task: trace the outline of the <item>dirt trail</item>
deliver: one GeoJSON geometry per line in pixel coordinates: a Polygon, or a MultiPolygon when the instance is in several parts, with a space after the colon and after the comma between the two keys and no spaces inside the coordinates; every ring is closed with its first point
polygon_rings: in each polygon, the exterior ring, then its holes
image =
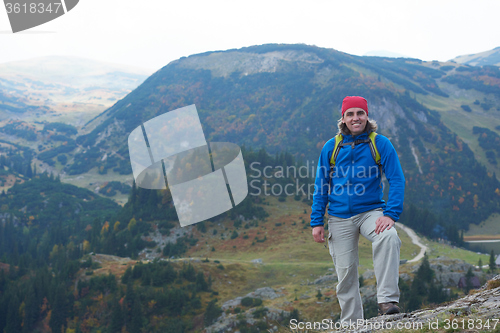
{"type": "Polygon", "coordinates": [[[411,239],[413,243],[420,247],[421,249],[418,255],[413,258],[413,259],[407,261],[410,262],[414,262],[418,261],[423,258],[425,253],[428,249],[427,246],[423,245],[420,241],[420,239],[413,230],[407,227],[400,223],[395,223],[398,228],[406,232],[411,239]]]}

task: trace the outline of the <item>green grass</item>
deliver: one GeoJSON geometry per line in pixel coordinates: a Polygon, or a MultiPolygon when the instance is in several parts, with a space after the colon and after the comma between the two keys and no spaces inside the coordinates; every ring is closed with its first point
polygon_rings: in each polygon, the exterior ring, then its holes
{"type": "MultiPolygon", "coordinates": [[[[227,236],[234,229],[218,230],[217,235],[213,236],[210,230],[205,234],[199,234],[194,237],[208,241],[209,245],[189,253],[192,257],[234,260],[240,262],[249,262],[254,259],[262,259],[264,264],[296,267],[297,265],[306,266],[309,271],[315,267],[333,267],[333,263],[328,249],[322,244],[314,242],[309,225],[309,206],[301,202],[294,201],[291,197],[285,202],[279,202],[274,198],[267,198],[271,206],[264,206],[270,214],[266,222],[260,222],[257,228],[246,229],[242,227],[238,230],[239,234],[238,238],[231,240],[226,237],[223,242],[219,234],[223,233],[227,236]],[[263,238],[264,236],[268,239],[264,242],[251,245],[256,237],[263,238]],[[249,239],[243,239],[243,231],[249,235],[249,239]],[[209,251],[213,245],[217,251],[209,251]],[[275,223],[283,223],[278,228],[275,223]],[[303,217],[306,223],[300,223],[303,217]],[[308,228],[303,229],[304,225],[308,228]],[[305,209],[307,213],[303,214],[305,209]]],[[[361,236],[359,243],[360,273],[373,268],[371,243],[361,236]]],[[[401,252],[401,259],[411,259],[420,252],[420,248],[412,242],[405,231],[397,230],[402,243],[401,252]]],[[[223,224],[230,226],[232,223],[228,221],[223,224]]]]}
{"type": "Polygon", "coordinates": [[[472,224],[469,225],[469,230],[464,234],[465,236],[484,235],[496,235],[500,234],[500,213],[495,213],[491,215],[486,220],[482,222],[478,225],[472,224]]]}
{"type": "Polygon", "coordinates": [[[444,244],[441,244],[437,242],[425,239],[424,243],[431,249],[427,253],[429,259],[434,258],[441,257],[445,256],[451,259],[458,259],[463,260],[468,263],[473,265],[477,265],[480,258],[482,259],[483,264],[487,264],[489,261],[489,256],[487,255],[481,254],[463,249],[444,244]]]}
{"type": "MultiPolygon", "coordinates": [[[[108,173],[103,175],[97,172],[97,168],[92,168],[89,172],[79,175],[66,175],[61,178],[61,182],[71,184],[80,187],[85,188],[93,192],[98,185],[96,184],[101,184],[112,181],[117,181],[132,184],[133,179],[133,175],[121,175],[112,171],[113,170],[108,170],[108,173]]],[[[102,196],[113,200],[122,205],[124,205],[128,200],[128,194],[122,194],[118,190],[116,195],[112,197],[102,196]]]]}
{"type": "Polygon", "coordinates": [[[465,97],[450,99],[432,95],[417,95],[417,100],[430,109],[438,111],[444,124],[453,132],[459,136],[469,147],[475,154],[477,160],[486,166],[488,171],[496,173],[498,179],[500,176],[500,166],[489,163],[485,155],[484,151],[479,145],[477,135],[472,134],[472,127],[477,126],[487,128],[495,132],[499,132],[494,128],[500,124],[500,113],[493,109],[486,111],[479,107],[473,104],[476,99],[482,101],[486,95],[478,92],[474,94],[470,94],[465,97]],[[472,113],[466,112],[461,109],[461,104],[466,104],[471,107],[472,113]]]}

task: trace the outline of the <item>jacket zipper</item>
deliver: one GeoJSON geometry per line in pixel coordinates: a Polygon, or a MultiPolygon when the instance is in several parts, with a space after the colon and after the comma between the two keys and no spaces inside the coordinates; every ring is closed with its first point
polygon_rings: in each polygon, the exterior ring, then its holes
{"type": "Polygon", "coordinates": [[[350,171],[348,177],[347,193],[349,206],[349,212],[351,216],[352,214],[352,199],[350,194],[349,196],[349,188],[348,188],[350,185],[352,180],[351,175],[353,172],[354,157],[353,159],[355,145],[354,144],[354,140],[352,145],[351,143],[351,149],[350,153],[351,157],[351,164],[349,170],[350,171]]]}

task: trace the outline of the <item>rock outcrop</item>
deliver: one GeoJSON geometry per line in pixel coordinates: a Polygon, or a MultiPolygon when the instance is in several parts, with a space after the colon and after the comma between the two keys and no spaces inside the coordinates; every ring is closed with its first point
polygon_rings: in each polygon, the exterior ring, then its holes
{"type": "MultiPolygon", "coordinates": [[[[233,332],[239,322],[244,321],[248,324],[252,325],[256,324],[260,320],[272,322],[281,321],[285,317],[289,316],[289,312],[278,309],[266,307],[267,310],[262,318],[259,319],[255,318],[255,313],[259,309],[253,308],[240,314],[228,314],[224,312],[217,320],[215,323],[205,329],[205,333],[233,332]]],[[[277,327],[273,327],[268,330],[272,332],[277,331],[277,327]]]]}
{"type": "Polygon", "coordinates": [[[500,275],[497,275],[486,283],[482,288],[473,291],[468,295],[455,301],[433,308],[417,310],[413,312],[390,315],[380,316],[369,319],[359,323],[353,323],[349,329],[345,329],[335,330],[338,332],[355,332],[364,333],[378,331],[388,331],[397,330],[400,332],[412,332],[416,330],[429,331],[440,329],[447,331],[493,331],[500,328],[500,284],[500,275]]]}

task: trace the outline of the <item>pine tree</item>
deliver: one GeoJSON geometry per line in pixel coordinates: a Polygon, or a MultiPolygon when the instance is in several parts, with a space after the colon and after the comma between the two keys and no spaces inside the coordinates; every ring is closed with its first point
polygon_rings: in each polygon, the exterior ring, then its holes
{"type": "Polygon", "coordinates": [[[140,300],[137,294],[136,293],[132,303],[131,310],[132,317],[129,323],[129,325],[127,325],[127,331],[130,333],[140,333],[143,325],[144,319],[144,317],[140,300]]]}
{"type": "Polygon", "coordinates": [[[470,266],[465,276],[465,294],[468,294],[469,292],[473,287],[472,282],[472,278],[474,277],[474,273],[473,275],[472,270],[470,266]]]}
{"type": "Polygon", "coordinates": [[[483,263],[481,258],[479,258],[478,265],[479,270],[482,271],[483,263]]]}
{"type": "Polygon", "coordinates": [[[50,320],[49,325],[53,332],[60,332],[65,327],[68,308],[66,294],[64,284],[59,284],[56,288],[55,295],[52,302],[52,311],[50,320]]]}
{"type": "Polygon", "coordinates": [[[492,249],[491,252],[489,260],[489,265],[491,272],[494,272],[496,269],[496,265],[494,252],[492,249]]]}
{"type": "Polygon", "coordinates": [[[108,328],[108,332],[111,333],[118,333],[122,331],[122,329],[124,322],[124,314],[120,305],[120,304],[116,298],[113,301],[111,317],[111,322],[108,328]]]}
{"type": "Polygon", "coordinates": [[[30,178],[30,180],[33,176],[33,172],[31,166],[31,160],[30,160],[27,166],[27,168],[25,173],[26,177],[30,178]]]}
{"type": "Polygon", "coordinates": [[[198,272],[197,276],[196,277],[196,287],[198,291],[208,291],[208,284],[205,279],[204,276],[203,272],[198,272]]]}
{"type": "Polygon", "coordinates": [[[21,327],[22,319],[19,312],[20,301],[15,293],[11,298],[8,304],[6,321],[6,325],[4,329],[4,333],[17,333],[21,331],[21,327]]]}
{"type": "Polygon", "coordinates": [[[204,318],[204,323],[205,327],[206,327],[212,324],[219,317],[222,312],[221,308],[215,304],[217,302],[217,298],[208,303],[205,313],[204,318]]]}
{"type": "Polygon", "coordinates": [[[31,282],[26,292],[25,304],[24,311],[25,314],[23,324],[23,332],[32,332],[35,324],[38,318],[39,312],[39,305],[36,298],[35,290],[31,282]]]}
{"type": "Polygon", "coordinates": [[[121,282],[124,284],[128,284],[129,280],[132,280],[132,266],[129,266],[126,270],[124,274],[122,275],[121,282]]]}

